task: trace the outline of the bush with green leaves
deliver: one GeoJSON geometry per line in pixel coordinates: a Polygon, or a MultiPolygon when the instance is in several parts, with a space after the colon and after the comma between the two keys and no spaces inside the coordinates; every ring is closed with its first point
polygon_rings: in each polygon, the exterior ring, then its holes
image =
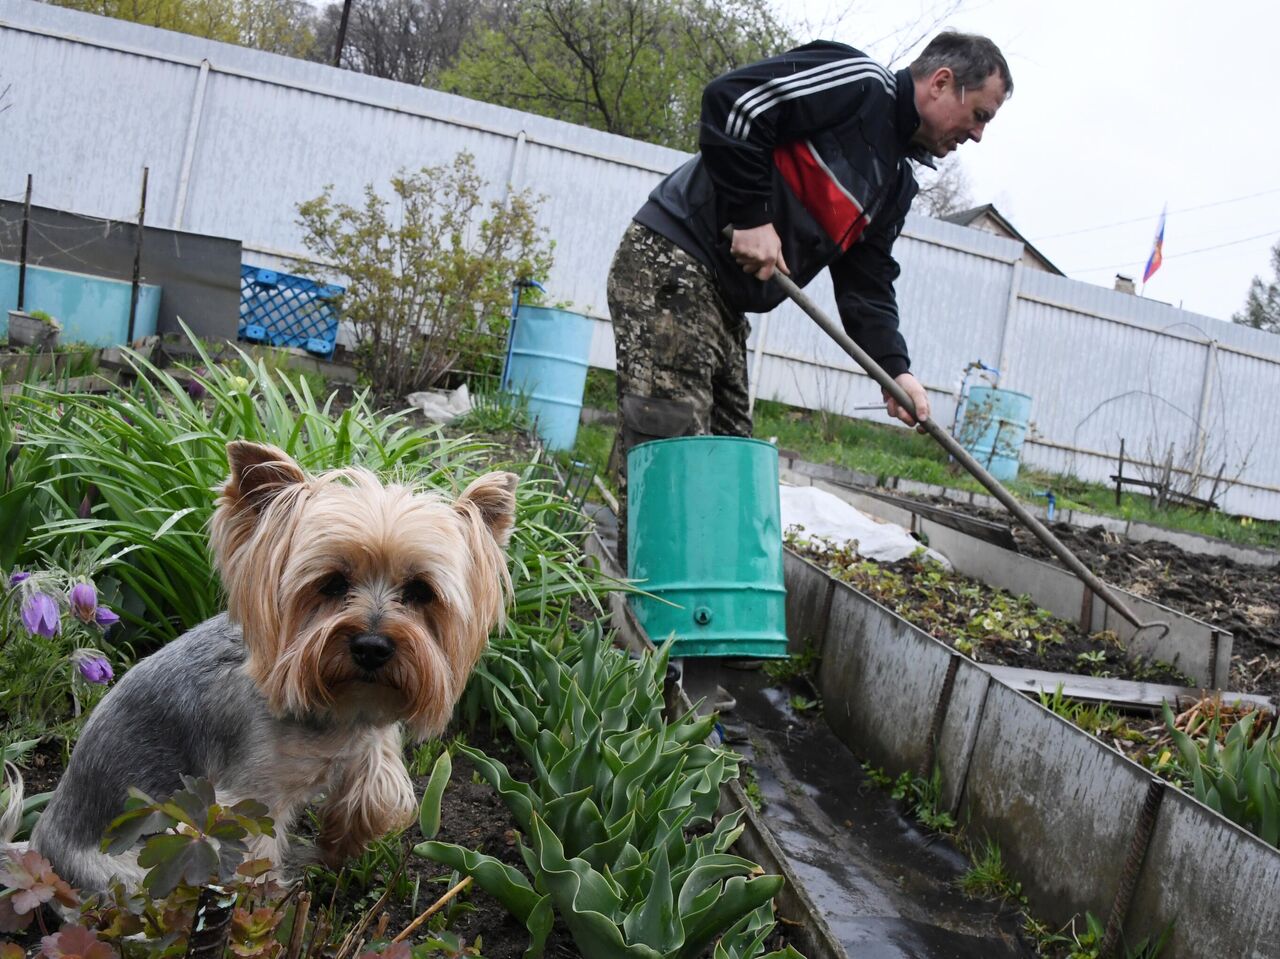
{"type": "MultiPolygon", "coordinates": [[[[528,843],[519,847],[534,883],[496,859],[453,845],[429,841],[415,848],[420,854],[472,875],[478,884],[499,899],[530,929],[529,959],[539,956],[554,913],[562,917],[586,959],[625,956],[641,959],[693,959],[715,942],[716,959],[745,959],[758,955],[774,924],[771,900],[784,880],[727,851],[742,832],[739,810],[711,825],[724,783],[738,776],[737,756],[705,743],[715,720],[691,712],[669,723],[663,717],[662,683],[667,653],[632,659],[611,646],[597,624],[570,638],[567,629],[549,645],[534,641],[526,647],[505,646],[476,671],[492,714],[504,725],[533,771],[530,783],[516,779],[505,764],[475,749],[460,747],[507,804],[528,843]]],[[[438,789],[428,788],[424,802],[423,831],[438,821],[438,789]]],[[[447,757],[441,757],[431,780],[447,777],[447,757]]],[[[771,956],[796,956],[790,948],[771,956]]]]}
{"type": "Polygon", "coordinates": [[[489,186],[477,171],[473,155],[462,151],[451,163],[400,174],[390,180],[394,207],[368,183],[360,207],[334,201],[332,187],[297,208],[305,246],[315,258],[341,273],[347,286],[339,301],[343,318],[351,323],[357,340],[356,363],[364,378],[382,394],[399,397],[437,385],[462,358],[488,353],[489,373],[497,373],[513,282],[523,278],[546,278],[552,266],[551,244],[537,224],[538,200],[528,190],[509,193],[504,199],[483,200],[489,186]]]}
{"type": "Polygon", "coordinates": [[[1269,730],[1255,728],[1259,714],[1251,711],[1222,735],[1220,716],[1216,715],[1203,727],[1203,735],[1194,738],[1176,727],[1173,710],[1166,701],[1163,708],[1165,722],[1178,750],[1181,768],[1196,798],[1273,846],[1280,846],[1280,725],[1273,724],[1269,730]]]}

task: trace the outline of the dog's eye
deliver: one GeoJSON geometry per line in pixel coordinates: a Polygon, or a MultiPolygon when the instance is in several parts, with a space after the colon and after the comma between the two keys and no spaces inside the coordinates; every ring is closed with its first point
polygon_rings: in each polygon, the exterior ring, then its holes
{"type": "Polygon", "coordinates": [[[346,576],[341,573],[333,573],[320,583],[319,592],[324,596],[332,598],[344,597],[349,590],[350,584],[346,576]]]}
{"type": "Polygon", "coordinates": [[[406,583],[402,591],[402,602],[406,604],[419,605],[425,605],[430,603],[437,597],[434,590],[426,581],[414,579],[406,583]]]}

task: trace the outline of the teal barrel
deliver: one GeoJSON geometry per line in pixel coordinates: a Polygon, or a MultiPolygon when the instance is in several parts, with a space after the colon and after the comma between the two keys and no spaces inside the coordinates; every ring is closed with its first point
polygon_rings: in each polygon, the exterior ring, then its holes
{"type": "Polygon", "coordinates": [[[574,446],[580,415],[588,364],[593,321],[583,315],[559,309],[522,305],[515,313],[502,389],[526,397],[540,437],[550,450],[567,450],[574,446]]]}
{"type": "Polygon", "coordinates": [[[659,440],[635,446],[628,455],[628,576],[652,596],[631,596],[633,612],[652,640],[659,644],[675,634],[672,656],[786,657],[785,602],[777,449],[767,442],[733,437],[701,436],[659,440]]]}
{"type": "Polygon", "coordinates": [[[1016,391],[986,387],[974,387],[969,390],[964,403],[963,414],[957,438],[963,447],[998,480],[1003,482],[1015,479],[1018,472],[1020,455],[1028,427],[1032,401],[1030,396],[1016,391]]]}

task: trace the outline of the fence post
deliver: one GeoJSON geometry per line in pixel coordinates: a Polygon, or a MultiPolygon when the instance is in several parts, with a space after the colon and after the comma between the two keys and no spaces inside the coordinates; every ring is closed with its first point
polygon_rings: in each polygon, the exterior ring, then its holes
{"type": "Polygon", "coordinates": [[[758,389],[769,324],[770,311],[760,315],[755,348],[748,388],[749,395],[748,410],[749,416],[753,411],[758,389]]]}
{"type": "Polygon", "coordinates": [[[127,328],[126,343],[132,343],[134,338],[136,311],[140,288],[140,260],[142,252],[149,167],[144,167],[142,183],[140,206],[136,230],[136,238],[133,264],[130,309],[127,328]]]}
{"type": "Polygon", "coordinates": [[[520,167],[523,157],[527,140],[526,133],[522,128],[516,137],[511,156],[506,186],[506,194],[504,200],[504,207],[509,207],[512,195],[516,192],[519,179],[520,167]]]}
{"type": "Polygon", "coordinates": [[[189,118],[179,179],[175,195],[172,229],[178,230],[182,228],[191,174],[205,99],[206,86],[210,68],[209,59],[202,59],[195,89],[190,117],[189,118]]]}
{"type": "Polygon", "coordinates": [[[21,233],[20,248],[18,289],[16,309],[20,311],[24,311],[25,295],[25,280],[28,251],[28,240],[32,186],[32,176],[29,172],[27,177],[21,233]]]}
{"type": "Polygon", "coordinates": [[[1011,275],[1009,292],[1004,319],[1000,333],[999,357],[998,361],[999,381],[1004,382],[1007,378],[1011,361],[1009,352],[1010,334],[1010,329],[1013,324],[1017,309],[1023,263],[1021,259],[1014,261],[1011,275]]]}
{"type": "Polygon", "coordinates": [[[1207,432],[1205,424],[1207,419],[1212,385],[1217,362],[1218,342],[1215,338],[1208,341],[1205,366],[1202,381],[1200,404],[1195,423],[1196,432],[1195,451],[1189,489],[1192,496],[1198,495],[1198,484],[1202,473],[1203,459],[1207,442],[1207,432]]]}

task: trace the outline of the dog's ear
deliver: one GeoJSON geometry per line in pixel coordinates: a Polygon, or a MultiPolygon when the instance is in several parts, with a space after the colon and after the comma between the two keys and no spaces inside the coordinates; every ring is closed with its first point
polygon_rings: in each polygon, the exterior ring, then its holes
{"type": "Polygon", "coordinates": [[[515,491],[519,478],[511,472],[490,472],[477,478],[468,486],[457,500],[456,508],[464,511],[473,507],[486,527],[500,546],[505,547],[509,539],[515,516],[515,491]]]}
{"type": "Polygon", "coordinates": [[[270,500],[288,487],[306,482],[306,475],[294,460],[285,452],[274,446],[243,441],[233,441],[227,445],[230,475],[222,490],[222,502],[236,509],[249,509],[259,513],[270,500]]]}

